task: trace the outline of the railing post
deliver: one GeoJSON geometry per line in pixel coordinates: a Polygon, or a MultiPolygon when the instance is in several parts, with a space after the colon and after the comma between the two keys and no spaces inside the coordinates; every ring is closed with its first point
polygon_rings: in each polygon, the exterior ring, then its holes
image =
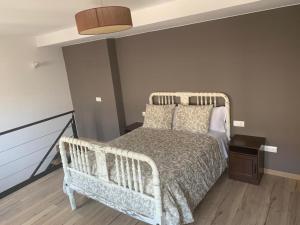
{"type": "Polygon", "coordinates": [[[74,138],[78,138],[77,128],[76,125],[74,113],[72,113],[72,122],[71,126],[72,124],[72,129],[74,138]]]}

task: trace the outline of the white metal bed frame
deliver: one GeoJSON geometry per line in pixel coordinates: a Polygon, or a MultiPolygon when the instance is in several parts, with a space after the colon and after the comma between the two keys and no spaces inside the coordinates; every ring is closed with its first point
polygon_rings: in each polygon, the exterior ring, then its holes
{"type": "MultiPolygon", "coordinates": [[[[103,143],[95,144],[78,139],[62,137],[59,144],[64,173],[64,192],[68,195],[72,210],[76,210],[76,204],[74,196],[74,191],[96,200],[108,206],[144,222],[151,224],[164,224],[164,216],[162,208],[162,203],[159,173],[155,162],[149,157],[145,155],[125,150],[110,147],[103,143]],[[153,197],[144,192],[144,185],[142,180],[143,172],[141,163],[145,163],[150,166],[152,173],[153,197]],[[109,176],[109,169],[107,163],[107,157],[113,156],[115,164],[117,181],[113,181],[109,176]],[[141,212],[141,205],[146,203],[150,206],[148,211],[141,212]],[[140,199],[136,205],[129,205],[133,198],[140,199]],[[107,190],[114,192],[118,197],[112,198],[107,192],[107,190]],[[96,164],[96,172],[93,173],[92,164],[96,164]],[[68,150],[71,162],[68,163],[67,152],[68,150]],[[91,155],[94,156],[95,162],[91,159],[91,155]]],[[[230,106],[229,99],[224,93],[203,93],[181,92],[158,92],[150,94],[149,103],[162,105],[171,104],[175,104],[190,105],[194,99],[195,105],[204,105],[213,104],[216,108],[218,105],[218,98],[223,99],[223,103],[226,109],[226,134],[230,139],[230,106]]]]}

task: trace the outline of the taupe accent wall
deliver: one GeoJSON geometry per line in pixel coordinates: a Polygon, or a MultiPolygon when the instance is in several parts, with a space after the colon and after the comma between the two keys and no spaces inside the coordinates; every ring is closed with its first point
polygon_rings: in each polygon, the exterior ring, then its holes
{"type": "Polygon", "coordinates": [[[116,137],[123,128],[126,120],[127,124],[143,120],[142,114],[151,92],[156,91],[190,91],[201,92],[205,91],[224,92],[230,96],[232,109],[232,119],[237,120],[245,120],[246,128],[233,128],[233,133],[265,136],[269,145],[278,146],[278,154],[267,153],[265,162],[267,168],[300,174],[300,140],[298,136],[300,124],[300,20],[300,5],[197,24],[122,38],[114,41],[100,41],[67,47],[63,49],[74,107],[81,136],[106,140],[116,137]],[[100,104],[96,104],[95,96],[101,96],[105,100],[100,104]]]}
{"type": "Polygon", "coordinates": [[[68,77],[72,100],[75,111],[77,128],[78,128],[79,136],[89,138],[96,139],[102,141],[107,141],[117,137],[120,135],[119,123],[112,74],[111,66],[107,42],[105,39],[104,41],[100,41],[65,47],[64,46],[63,51],[68,77]],[[96,102],[96,97],[102,97],[102,103],[96,102]]]}
{"type": "Polygon", "coordinates": [[[300,6],[294,6],[285,8],[262,12],[214,21],[177,28],[117,39],[117,49],[122,89],[127,124],[137,121],[143,121],[141,114],[145,109],[149,94],[154,91],[218,91],[227,93],[231,97],[232,109],[232,119],[237,120],[245,120],[246,128],[234,128],[233,133],[266,136],[269,145],[278,146],[278,154],[266,153],[266,168],[296,173],[300,173],[300,140],[299,136],[300,118],[300,6]]]}

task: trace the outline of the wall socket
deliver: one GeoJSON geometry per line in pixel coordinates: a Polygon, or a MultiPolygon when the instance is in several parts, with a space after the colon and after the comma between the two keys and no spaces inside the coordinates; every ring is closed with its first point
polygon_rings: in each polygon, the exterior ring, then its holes
{"type": "Polygon", "coordinates": [[[142,116],[144,117],[145,116],[145,112],[142,112],[142,116]]]}
{"type": "Polygon", "coordinates": [[[261,150],[268,152],[275,153],[277,153],[278,147],[274,146],[262,145],[261,148],[261,150]]]}
{"type": "Polygon", "coordinates": [[[100,97],[96,97],[96,102],[102,102],[102,98],[100,97]]]}
{"type": "Polygon", "coordinates": [[[233,126],[236,127],[245,127],[245,122],[243,121],[238,121],[234,120],[233,122],[233,126]]]}

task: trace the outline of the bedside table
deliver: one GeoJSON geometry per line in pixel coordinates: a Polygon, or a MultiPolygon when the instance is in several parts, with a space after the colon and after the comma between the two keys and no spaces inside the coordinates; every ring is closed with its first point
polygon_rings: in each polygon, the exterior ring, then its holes
{"type": "Polygon", "coordinates": [[[263,137],[258,137],[242,135],[235,135],[231,140],[229,144],[229,176],[230,178],[254,184],[259,184],[263,174],[264,168],[264,151],[261,150],[261,146],[265,144],[266,139],[263,137]]]}
{"type": "Polygon", "coordinates": [[[144,124],[141,122],[136,122],[127,126],[126,125],[125,132],[126,133],[128,133],[142,126],[144,124]]]}

